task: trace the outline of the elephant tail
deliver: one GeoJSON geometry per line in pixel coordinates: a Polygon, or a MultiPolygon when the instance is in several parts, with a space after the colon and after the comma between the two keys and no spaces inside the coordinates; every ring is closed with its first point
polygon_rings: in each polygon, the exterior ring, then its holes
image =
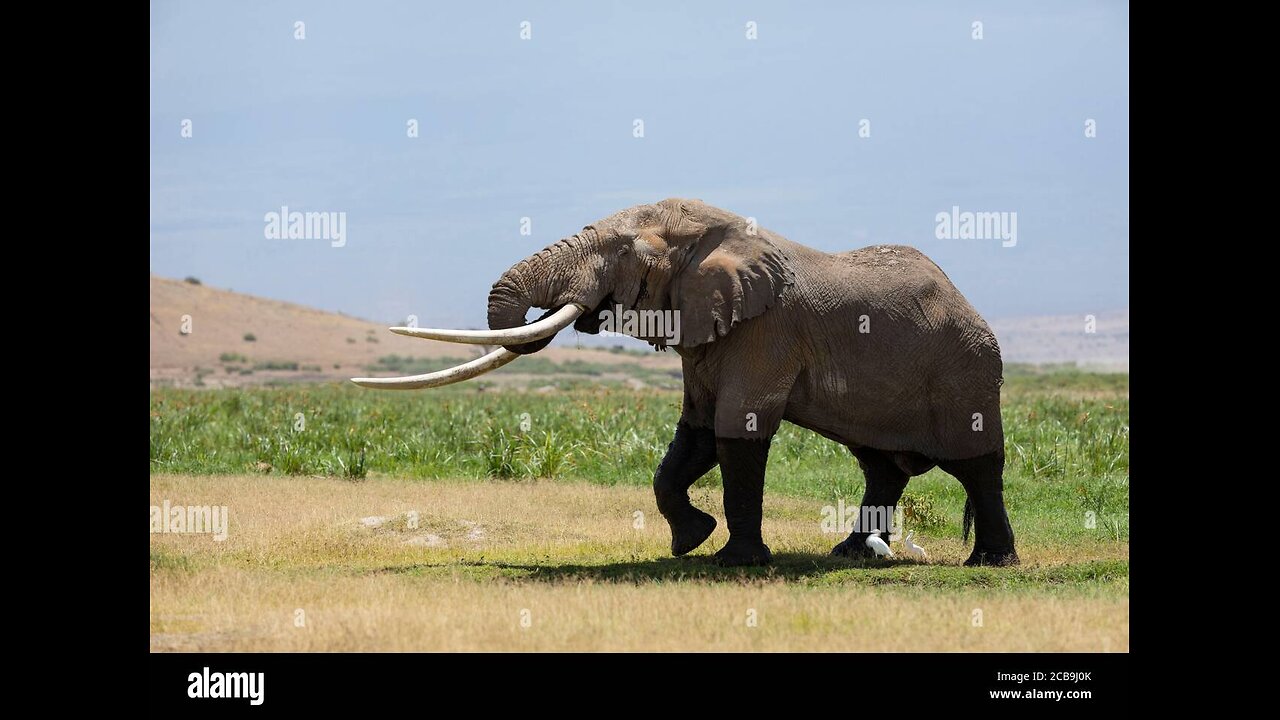
{"type": "Polygon", "coordinates": [[[974,516],[972,502],[967,496],[964,507],[963,514],[963,532],[962,536],[963,542],[968,543],[970,532],[973,524],[974,516]]]}

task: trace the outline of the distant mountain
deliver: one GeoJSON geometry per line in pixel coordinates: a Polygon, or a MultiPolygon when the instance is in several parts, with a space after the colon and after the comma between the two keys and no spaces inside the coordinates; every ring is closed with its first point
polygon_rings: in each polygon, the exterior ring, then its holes
{"type": "Polygon", "coordinates": [[[1085,315],[1063,315],[1020,317],[992,320],[991,324],[1001,345],[1003,358],[1006,363],[1073,363],[1086,369],[1129,371],[1129,310],[1127,309],[1097,313],[1091,329],[1085,315]]]}

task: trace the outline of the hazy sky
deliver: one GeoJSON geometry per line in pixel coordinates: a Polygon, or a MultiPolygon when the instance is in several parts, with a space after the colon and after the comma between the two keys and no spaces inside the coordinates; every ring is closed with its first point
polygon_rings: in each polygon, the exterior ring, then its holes
{"type": "Polygon", "coordinates": [[[152,3],[150,14],[150,273],[171,277],[198,276],[204,283],[388,322],[416,313],[422,325],[484,326],[487,289],[514,261],[619,209],[672,196],[696,197],[746,216],[798,242],[833,252],[878,243],[909,243],[929,254],[987,317],[1107,311],[1128,307],[1129,171],[1128,6],[1124,3],[728,2],[564,3],[256,2],[152,3]],[[264,238],[264,214],[281,208],[347,213],[347,242],[264,238]],[[1017,212],[1018,241],[935,239],[935,215],[954,206],[966,211],[1017,212]],[[419,138],[406,137],[408,119],[419,120],[419,138]],[[532,218],[532,236],[520,235],[521,217],[532,218]],[[1085,137],[1086,119],[1096,119],[1096,138],[1085,137]],[[632,137],[635,119],[644,121],[644,138],[632,137]],[[858,136],[862,119],[870,120],[870,138],[858,136]],[[294,39],[297,21],[305,22],[305,40],[294,39]],[[192,137],[181,137],[183,119],[191,119],[192,137]],[[756,24],[758,39],[746,39],[748,21],[756,24]],[[531,40],[520,39],[523,21],[530,22],[531,40]],[[982,40],[973,39],[973,22],[982,22],[982,40]]]}

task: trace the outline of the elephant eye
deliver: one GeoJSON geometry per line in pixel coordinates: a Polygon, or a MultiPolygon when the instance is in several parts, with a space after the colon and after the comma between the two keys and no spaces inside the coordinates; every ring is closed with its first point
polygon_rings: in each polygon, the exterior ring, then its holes
{"type": "Polygon", "coordinates": [[[624,241],[623,243],[619,245],[617,252],[618,256],[624,256],[628,254],[630,250],[630,244],[624,241]]]}

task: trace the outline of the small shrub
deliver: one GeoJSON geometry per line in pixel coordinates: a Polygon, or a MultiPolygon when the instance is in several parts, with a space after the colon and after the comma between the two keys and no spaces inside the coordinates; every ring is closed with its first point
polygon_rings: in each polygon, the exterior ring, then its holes
{"type": "Polygon", "coordinates": [[[553,430],[544,434],[541,442],[534,440],[528,435],[524,436],[527,459],[524,464],[527,475],[536,478],[554,478],[562,474],[572,466],[573,451],[574,443],[562,442],[553,430]]]}
{"type": "Polygon", "coordinates": [[[516,466],[517,442],[500,427],[491,425],[481,441],[481,451],[484,457],[487,476],[505,479],[513,478],[517,475],[516,466]]]}
{"type": "Polygon", "coordinates": [[[349,462],[343,462],[340,457],[338,461],[342,464],[343,477],[350,480],[364,480],[367,476],[367,469],[365,461],[365,450],[362,445],[357,456],[352,457],[349,462]]]}
{"type": "Polygon", "coordinates": [[[256,342],[257,338],[253,333],[245,333],[243,336],[243,340],[246,342],[256,342]]]}
{"type": "Polygon", "coordinates": [[[946,522],[946,518],[937,510],[933,500],[930,496],[921,494],[904,493],[899,503],[902,507],[904,519],[914,525],[924,528],[935,528],[942,527],[946,522]]]}

